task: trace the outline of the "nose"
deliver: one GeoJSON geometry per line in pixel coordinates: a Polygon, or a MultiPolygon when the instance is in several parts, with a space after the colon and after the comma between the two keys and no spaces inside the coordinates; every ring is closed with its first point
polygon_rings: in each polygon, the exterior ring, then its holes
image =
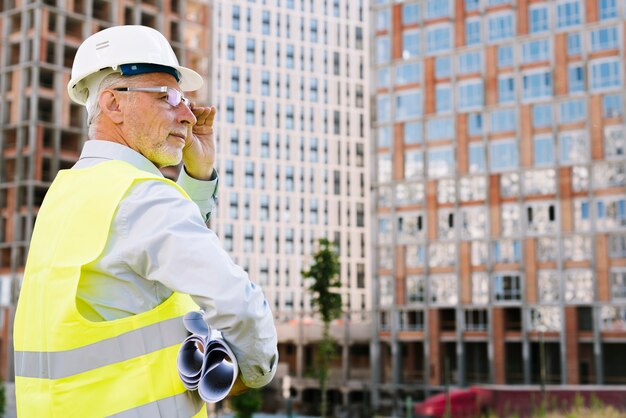
{"type": "Polygon", "coordinates": [[[187,126],[192,126],[196,124],[197,120],[190,107],[185,104],[182,101],[177,107],[179,122],[187,126]]]}

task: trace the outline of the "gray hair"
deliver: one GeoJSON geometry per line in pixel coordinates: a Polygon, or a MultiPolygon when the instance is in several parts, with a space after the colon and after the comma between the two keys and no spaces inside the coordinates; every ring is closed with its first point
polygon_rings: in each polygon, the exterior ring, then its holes
{"type": "Polygon", "coordinates": [[[120,72],[112,72],[104,77],[96,88],[90,89],[90,93],[85,105],[87,110],[88,117],[89,137],[91,137],[91,133],[94,123],[101,112],[98,98],[103,90],[122,84],[125,86],[132,86],[132,77],[123,76],[120,72]]]}

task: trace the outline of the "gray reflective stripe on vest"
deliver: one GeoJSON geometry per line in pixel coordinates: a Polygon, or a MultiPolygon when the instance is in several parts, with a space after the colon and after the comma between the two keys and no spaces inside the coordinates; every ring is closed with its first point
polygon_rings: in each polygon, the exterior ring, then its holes
{"type": "Polygon", "coordinates": [[[48,352],[15,351],[15,376],[35,378],[58,379],[128,360],[177,344],[181,344],[188,334],[183,325],[182,317],[177,317],[133,330],[115,337],[107,339],[78,348],[66,351],[48,352]]]}
{"type": "Polygon", "coordinates": [[[197,394],[197,392],[192,392],[186,391],[186,392],[136,407],[110,416],[109,418],[155,418],[159,417],[166,418],[188,418],[197,414],[203,406],[203,402],[197,394]]]}

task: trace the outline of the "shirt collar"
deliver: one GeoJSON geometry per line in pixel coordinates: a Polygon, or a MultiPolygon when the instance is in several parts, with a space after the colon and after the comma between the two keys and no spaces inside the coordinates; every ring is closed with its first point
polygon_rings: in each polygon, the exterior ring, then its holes
{"type": "Polygon", "coordinates": [[[114,142],[103,140],[89,140],[85,143],[79,159],[95,158],[111,160],[118,160],[126,162],[141,170],[163,177],[162,173],[158,169],[153,163],[141,154],[126,146],[114,142]]]}

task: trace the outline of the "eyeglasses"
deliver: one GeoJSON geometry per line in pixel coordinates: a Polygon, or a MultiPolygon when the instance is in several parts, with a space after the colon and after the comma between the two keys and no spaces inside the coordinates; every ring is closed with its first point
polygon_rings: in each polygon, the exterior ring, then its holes
{"type": "Polygon", "coordinates": [[[123,87],[113,88],[113,90],[118,91],[127,91],[148,92],[167,93],[166,100],[171,106],[175,107],[179,105],[181,101],[188,107],[190,107],[190,100],[183,96],[181,92],[171,87],[163,86],[158,87],[123,87]]]}

